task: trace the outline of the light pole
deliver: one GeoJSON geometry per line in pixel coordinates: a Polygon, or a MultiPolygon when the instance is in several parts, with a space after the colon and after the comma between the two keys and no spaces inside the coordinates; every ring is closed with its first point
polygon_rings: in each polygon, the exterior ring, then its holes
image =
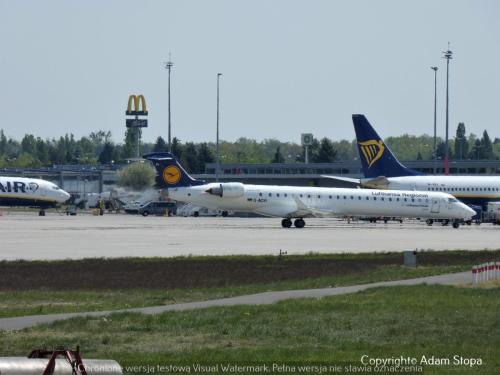
{"type": "Polygon", "coordinates": [[[448,51],[443,51],[444,55],[443,58],[447,60],[447,66],[446,89],[446,127],[445,150],[445,160],[444,164],[445,168],[445,175],[449,175],[449,147],[448,143],[449,135],[448,136],[449,130],[449,62],[452,58],[453,53],[449,48],[449,42],[448,45],[448,51]]]}
{"type": "Polygon", "coordinates": [[[170,91],[171,73],[171,69],[173,65],[173,63],[171,60],[170,52],[169,54],[169,61],[165,63],[165,67],[168,71],[168,148],[169,152],[172,152],[171,141],[171,109],[170,105],[171,101],[170,96],[170,91]]]}
{"type": "Polygon", "coordinates": [[[219,136],[219,92],[220,78],[222,75],[222,73],[218,73],[217,76],[217,115],[216,136],[216,181],[219,181],[220,165],[220,157],[219,136]]]}
{"type": "Polygon", "coordinates": [[[433,155],[434,163],[433,168],[434,174],[436,174],[437,158],[437,75],[438,67],[435,66],[430,68],[435,71],[434,72],[435,80],[434,85],[434,136],[433,151],[433,155]]]}

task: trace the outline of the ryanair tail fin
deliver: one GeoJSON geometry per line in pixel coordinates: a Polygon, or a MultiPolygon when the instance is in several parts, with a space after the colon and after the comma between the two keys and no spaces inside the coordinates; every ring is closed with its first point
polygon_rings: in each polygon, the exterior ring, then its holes
{"type": "Polygon", "coordinates": [[[402,165],[372,127],[364,115],[358,114],[353,114],[352,117],[357,139],[359,154],[362,165],[364,175],[367,179],[381,176],[388,177],[410,176],[415,175],[421,175],[420,172],[410,169],[402,165]]]}
{"type": "Polygon", "coordinates": [[[157,171],[156,182],[156,186],[160,188],[169,188],[193,186],[205,184],[205,181],[195,179],[189,175],[179,163],[172,153],[164,152],[155,152],[143,156],[143,158],[152,162],[157,171]]]}

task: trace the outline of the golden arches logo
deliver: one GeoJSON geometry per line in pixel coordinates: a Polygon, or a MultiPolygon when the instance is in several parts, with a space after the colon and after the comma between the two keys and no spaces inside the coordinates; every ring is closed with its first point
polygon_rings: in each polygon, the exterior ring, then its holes
{"type": "Polygon", "coordinates": [[[148,113],[146,105],[145,97],[142,95],[130,95],[128,101],[127,109],[126,114],[129,115],[147,115],[148,113]],[[132,104],[134,109],[133,111],[132,109],[132,104]]]}
{"type": "Polygon", "coordinates": [[[382,156],[385,149],[383,142],[380,140],[367,140],[369,141],[360,142],[358,143],[369,168],[382,156]]]}
{"type": "Polygon", "coordinates": [[[173,185],[179,182],[181,178],[181,172],[180,170],[177,166],[171,165],[167,167],[166,167],[163,172],[163,178],[166,183],[170,185],[173,185]]]}

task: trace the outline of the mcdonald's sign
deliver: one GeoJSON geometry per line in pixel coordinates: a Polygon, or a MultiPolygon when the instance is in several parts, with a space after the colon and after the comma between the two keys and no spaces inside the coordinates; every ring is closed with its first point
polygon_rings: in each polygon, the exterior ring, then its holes
{"type": "Polygon", "coordinates": [[[128,99],[128,104],[127,106],[126,115],[133,116],[147,116],[148,114],[146,103],[145,99],[143,95],[130,95],[128,99]],[[133,106],[133,111],[132,108],[132,104],[133,106]]]}

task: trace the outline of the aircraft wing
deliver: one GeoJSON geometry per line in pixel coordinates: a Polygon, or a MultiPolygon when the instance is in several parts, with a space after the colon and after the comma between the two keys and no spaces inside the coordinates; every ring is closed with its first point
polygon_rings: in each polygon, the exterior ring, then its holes
{"type": "Polygon", "coordinates": [[[370,188],[381,189],[387,189],[390,182],[385,176],[378,176],[380,177],[373,178],[369,178],[361,179],[361,186],[370,188]]]}
{"type": "Polygon", "coordinates": [[[339,181],[352,183],[353,184],[359,185],[361,182],[361,180],[356,178],[342,177],[338,176],[322,175],[320,176],[323,178],[327,178],[339,181]]]}
{"type": "Polygon", "coordinates": [[[328,210],[324,210],[310,207],[305,204],[298,196],[294,195],[294,200],[297,206],[297,210],[291,214],[294,216],[307,217],[329,217],[333,216],[333,212],[328,210]]]}
{"type": "Polygon", "coordinates": [[[381,176],[374,178],[366,178],[360,179],[345,177],[325,175],[321,175],[321,177],[326,178],[333,179],[339,181],[352,183],[362,187],[372,188],[379,189],[387,189],[390,181],[385,176],[381,176]]]}

